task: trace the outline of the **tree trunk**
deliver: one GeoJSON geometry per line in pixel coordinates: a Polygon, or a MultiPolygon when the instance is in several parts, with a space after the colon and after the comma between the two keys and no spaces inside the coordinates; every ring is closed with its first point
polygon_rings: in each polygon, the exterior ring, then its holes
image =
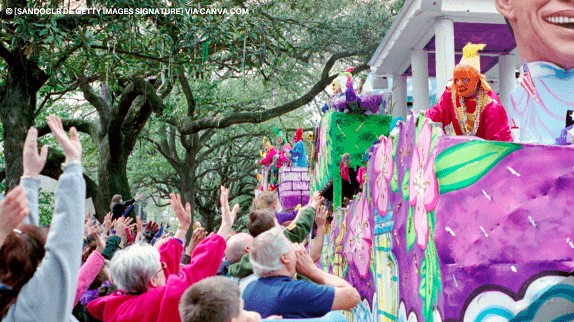
{"type": "Polygon", "coordinates": [[[34,65],[30,64],[24,59],[23,63],[9,64],[7,80],[4,93],[0,99],[0,116],[4,130],[3,134],[6,169],[6,191],[10,190],[19,183],[19,179],[23,172],[22,161],[23,143],[25,139],[27,131],[34,123],[34,114],[36,103],[37,86],[32,86],[33,81],[37,79],[36,71],[42,72],[34,65]]]}
{"type": "Polygon", "coordinates": [[[107,138],[99,141],[99,155],[100,159],[99,166],[99,172],[98,185],[99,189],[98,193],[99,197],[94,202],[98,219],[103,219],[106,213],[110,211],[110,206],[113,195],[118,194],[122,195],[124,201],[132,198],[131,192],[127,175],[127,159],[122,157],[112,158],[107,138]]]}
{"type": "MultiPolygon", "coordinates": [[[[197,154],[199,151],[199,136],[195,134],[188,136],[182,136],[181,139],[182,144],[185,148],[184,167],[179,169],[180,183],[180,190],[182,197],[182,203],[190,202],[192,213],[192,224],[186,235],[187,241],[190,241],[193,233],[193,223],[200,218],[196,215],[198,212],[196,208],[195,199],[196,190],[195,189],[195,177],[197,166],[197,154]]],[[[210,228],[206,226],[206,222],[202,221],[202,225],[208,232],[210,228]]]]}
{"type": "MultiPolygon", "coordinates": [[[[190,203],[192,211],[191,225],[186,235],[187,241],[190,241],[193,233],[193,223],[198,220],[196,207],[195,200],[195,168],[186,168],[180,175],[180,187],[179,187],[182,198],[182,203],[190,203]]],[[[202,224],[205,228],[203,221],[202,224]]]]}

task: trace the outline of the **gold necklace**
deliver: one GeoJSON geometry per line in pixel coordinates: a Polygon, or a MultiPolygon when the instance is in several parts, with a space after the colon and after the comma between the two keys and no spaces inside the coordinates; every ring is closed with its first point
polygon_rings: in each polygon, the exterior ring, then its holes
{"type": "Polygon", "coordinates": [[[474,113],[467,113],[464,97],[460,96],[459,99],[460,107],[457,106],[455,98],[453,96],[453,103],[457,119],[462,133],[465,135],[475,136],[479,126],[480,119],[480,115],[485,106],[490,102],[489,98],[483,90],[479,90],[476,97],[476,107],[474,113]],[[470,117],[473,122],[472,126],[469,126],[467,122],[469,117],[470,117]]]}

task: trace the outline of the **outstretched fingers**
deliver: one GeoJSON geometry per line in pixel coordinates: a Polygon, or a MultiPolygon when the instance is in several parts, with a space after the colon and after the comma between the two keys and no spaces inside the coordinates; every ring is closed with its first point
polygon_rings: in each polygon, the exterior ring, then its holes
{"type": "Polygon", "coordinates": [[[169,196],[170,198],[170,204],[175,213],[179,223],[183,228],[189,227],[191,223],[191,211],[192,213],[191,205],[188,203],[186,203],[185,207],[182,203],[180,194],[171,193],[169,196]]]}
{"type": "Polygon", "coordinates": [[[39,175],[43,168],[46,162],[47,158],[48,146],[43,146],[39,154],[38,155],[37,145],[38,131],[33,126],[28,130],[24,145],[23,154],[23,176],[35,176],[39,175]]]}
{"type": "Polygon", "coordinates": [[[234,205],[233,210],[230,209],[228,197],[229,197],[229,190],[225,187],[221,186],[221,193],[220,198],[222,218],[222,225],[225,224],[231,226],[232,226],[235,220],[237,213],[239,209],[239,205],[238,204],[234,205]]]}
{"type": "Polygon", "coordinates": [[[228,193],[228,189],[226,187],[222,186],[219,188],[221,189],[220,198],[220,204],[222,213],[225,211],[229,211],[228,193]]]}
{"type": "Polygon", "coordinates": [[[70,137],[67,136],[63,126],[62,120],[58,116],[52,115],[47,116],[47,123],[53,134],[63,150],[66,157],[66,163],[79,163],[81,160],[82,149],[81,144],[77,130],[74,127],[70,128],[70,137]]]}

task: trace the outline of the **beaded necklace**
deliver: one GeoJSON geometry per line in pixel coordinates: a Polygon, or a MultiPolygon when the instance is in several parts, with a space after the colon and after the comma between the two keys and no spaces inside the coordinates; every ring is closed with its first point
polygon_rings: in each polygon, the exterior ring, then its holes
{"type": "Polygon", "coordinates": [[[476,107],[474,112],[469,114],[467,111],[464,99],[464,97],[459,97],[460,108],[455,105],[455,110],[457,118],[461,132],[465,135],[475,136],[479,126],[480,119],[480,115],[485,106],[489,103],[488,97],[482,89],[478,91],[476,98],[476,107]],[[467,115],[471,115],[474,119],[474,124],[470,128],[467,123],[468,117],[467,115]]]}

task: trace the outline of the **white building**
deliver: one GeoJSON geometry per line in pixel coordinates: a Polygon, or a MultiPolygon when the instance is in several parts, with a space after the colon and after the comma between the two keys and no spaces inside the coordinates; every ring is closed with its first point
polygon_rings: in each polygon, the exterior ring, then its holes
{"type": "Polygon", "coordinates": [[[407,0],[368,64],[372,67],[372,72],[375,84],[383,78],[393,77],[392,94],[393,116],[407,116],[407,77],[412,77],[413,97],[413,110],[417,112],[430,108],[428,81],[429,77],[436,77],[437,87],[437,97],[440,97],[452,75],[455,64],[459,61],[462,55],[462,48],[469,42],[486,44],[486,48],[481,53],[481,72],[486,75],[493,89],[498,92],[504,106],[509,106],[509,94],[516,84],[516,71],[520,65],[515,41],[502,15],[498,13],[492,0],[407,0]]]}

